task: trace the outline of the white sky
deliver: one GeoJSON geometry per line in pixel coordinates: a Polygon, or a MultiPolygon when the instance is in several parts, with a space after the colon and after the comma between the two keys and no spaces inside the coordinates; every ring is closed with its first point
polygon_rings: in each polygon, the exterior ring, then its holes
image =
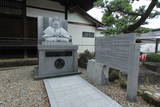
{"type": "MultiPolygon", "coordinates": [[[[93,8],[87,12],[89,13],[89,14],[96,19],[100,21],[101,21],[102,15],[103,17],[102,9],[98,8],[93,8]]],[[[157,17],[153,19],[150,19],[148,20],[149,24],[147,25],[143,25],[144,27],[153,28],[153,29],[156,28],[160,28],[160,16],[157,17]]],[[[132,5],[134,10],[135,9],[139,7],[139,6],[146,5],[147,8],[150,3],[150,0],[138,0],[140,1],[135,1],[132,5]]],[[[160,12],[160,9],[158,9],[159,10],[160,12]]]]}

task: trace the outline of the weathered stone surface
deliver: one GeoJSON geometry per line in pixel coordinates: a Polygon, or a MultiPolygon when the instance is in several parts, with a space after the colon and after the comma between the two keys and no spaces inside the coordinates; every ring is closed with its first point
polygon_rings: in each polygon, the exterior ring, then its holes
{"type": "Polygon", "coordinates": [[[98,84],[102,85],[107,83],[108,79],[108,74],[109,72],[105,66],[106,65],[100,64],[102,63],[97,63],[96,61],[92,59],[93,60],[89,60],[87,66],[87,75],[89,79],[90,77],[90,79],[98,84]]]}
{"type": "MultiPolygon", "coordinates": [[[[135,43],[136,38],[134,34],[129,34],[127,35],[122,35],[107,37],[96,37],[96,60],[97,62],[106,64],[116,69],[118,69],[124,72],[128,72],[129,69],[130,71],[130,66],[132,58],[131,53],[135,53],[135,49],[132,48],[132,44],[134,46],[136,42],[135,43]],[[130,52],[131,51],[133,52],[130,52]]],[[[138,49],[136,49],[136,52],[138,52],[138,49]]]]}
{"type": "Polygon", "coordinates": [[[156,105],[154,106],[159,107],[160,103],[159,97],[158,99],[157,96],[156,96],[152,93],[148,91],[147,92],[146,90],[142,96],[144,100],[151,104],[156,105]]]}
{"type": "Polygon", "coordinates": [[[156,70],[156,72],[160,73],[160,68],[159,66],[156,70]]]}
{"type": "Polygon", "coordinates": [[[150,104],[155,105],[157,107],[159,107],[160,103],[160,94],[157,88],[155,88],[156,86],[155,87],[147,86],[142,86],[141,84],[140,89],[139,93],[140,91],[140,97],[141,95],[143,99],[150,104]]]}
{"type": "Polygon", "coordinates": [[[98,63],[102,63],[106,65],[111,68],[117,69],[128,74],[127,89],[127,99],[131,101],[135,101],[136,100],[138,83],[139,62],[140,47],[137,43],[136,45],[136,36],[133,34],[121,34],[116,36],[102,37],[96,37],[96,62],[98,63]]]}
{"type": "Polygon", "coordinates": [[[78,46],[74,45],[71,44],[73,43],[69,43],[62,40],[54,40],[55,37],[63,39],[67,37],[68,36],[67,40],[68,42],[70,38],[68,34],[64,34],[67,33],[68,33],[67,30],[66,26],[67,26],[66,20],[51,18],[52,17],[47,17],[39,16],[38,19],[38,49],[39,59],[38,68],[36,71],[35,75],[35,79],[38,79],[50,77],[61,76],[73,74],[77,74],[78,72],[77,52],[78,46]],[[53,25],[54,29],[53,29],[50,27],[53,21],[55,22],[53,25]],[[45,32],[45,37],[43,37],[43,36],[45,32]],[[46,30],[44,29],[49,28],[46,30]]]}
{"type": "Polygon", "coordinates": [[[144,94],[146,94],[150,96],[154,95],[149,91],[144,91],[144,94]]]}
{"type": "Polygon", "coordinates": [[[153,96],[155,99],[160,101],[160,94],[159,96],[160,93],[154,93],[153,96]]]}

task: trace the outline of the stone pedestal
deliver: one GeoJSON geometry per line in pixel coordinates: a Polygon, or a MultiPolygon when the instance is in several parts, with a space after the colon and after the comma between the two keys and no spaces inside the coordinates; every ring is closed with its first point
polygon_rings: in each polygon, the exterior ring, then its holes
{"type": "Polygon", "coordinates": [[[67,75],[76,74],[78,73],[77,54],[77,52],[78,46],[67,43],[62,43],[58,42],[53,43],[49,43],[49,45],[44,42],[42,42],[42,45],[38,46],[39,56],[39,62],[38,67],[35,73],[35,79],[45,78],[50,77],[54,77],[67,75]]]}

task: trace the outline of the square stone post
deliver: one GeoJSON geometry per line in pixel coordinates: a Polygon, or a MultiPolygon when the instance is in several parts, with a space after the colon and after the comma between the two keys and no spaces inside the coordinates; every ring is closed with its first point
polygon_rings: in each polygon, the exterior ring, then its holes
{"type": "Polygon", "coordinates": [[[139,56],[138,58],[139,54],[139,47],[136,43],[135,45],[131,45],[130,48],[130,54],[131,56],[129,60],[130,60],[130,65],[131,65],[128,72],[128,76],[127,79],[128,77],[127,81],[128,79],[127,84],[127,100],[132,101],[136,101],[137,93],[138,85],[138,81],[139,65],[139,56]]]}

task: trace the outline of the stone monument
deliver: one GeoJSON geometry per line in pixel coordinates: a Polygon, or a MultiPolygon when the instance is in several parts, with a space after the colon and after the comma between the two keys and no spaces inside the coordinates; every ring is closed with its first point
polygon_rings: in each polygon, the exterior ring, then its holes
{"type": "Polygon", "coordinates": [[[96,47],[95,45],[96,58],[95,60],[91,60],[88,62],[87,69],[87,73],[88,77],[96,82],[96,83],[101,84],[105,84],[107,80],[109,77],[109,69],[112,68],[119,70],[121,71],[119,72],[124,72],[128,75],[127,78],[127,99],[131,101],[135,101],[137,96],[138,81],[139,67],[139,62],[140,48],[139,44],[135,43],[137,38],[135,34],[119,34],[119,35],[104,37],[96,37],[95,42],[96,47]]]}
{"type": "Polygon", "coordinates": [[[39,54],[38,66],[37,70],[35,72],[35,79],[45,78],[50,77],[62,76],[66,75],[77,74],[78,72],[77,53],[78,46],[74,45],[72,45],[72,41],[71,36],[68,32],[67,29],[67,21],[66,21],[63,19],[55,17],[55,18],[39,16],[38,19],[38,56],[39,54]]]}

